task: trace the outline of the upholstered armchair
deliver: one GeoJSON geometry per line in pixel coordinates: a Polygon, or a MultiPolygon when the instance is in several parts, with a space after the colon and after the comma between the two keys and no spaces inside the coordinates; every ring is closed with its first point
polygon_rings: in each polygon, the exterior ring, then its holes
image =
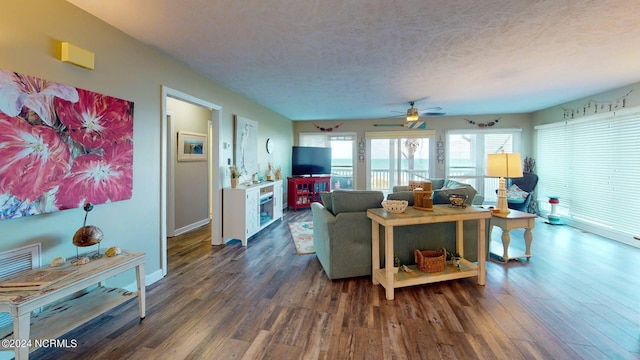
{"type": "Polygon", "coordinates": [[[512,185],[516,185],[518,188],[527,193],[525,196],[509,197],[509,192],[508,190],[507,198],[508,208],[520,211],[527,212],[528,207],[530,202],[532,198],[532,194],[536,187],[539,177],[534,173],[524,173],[522,178],[509,178],[507,188],[510,189],[512,185]]]}

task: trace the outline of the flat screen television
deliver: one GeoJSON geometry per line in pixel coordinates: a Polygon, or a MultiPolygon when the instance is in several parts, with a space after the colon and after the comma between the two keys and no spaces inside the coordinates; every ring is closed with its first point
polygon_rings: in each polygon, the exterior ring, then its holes
{"type": "Polygon", "coordinates": [[[331,175],[331,148],[317,147],[293,146],[292,149],[292,176],[331,175]]]}

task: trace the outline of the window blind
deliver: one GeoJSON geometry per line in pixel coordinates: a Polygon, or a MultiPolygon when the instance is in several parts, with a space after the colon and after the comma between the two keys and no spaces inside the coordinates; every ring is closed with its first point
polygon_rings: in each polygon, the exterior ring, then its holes
{"type": "Polygon", "coordinates": [[[640,130],[640,108],[632,111],[618,112],[606,115],[598,115],[556,124],[537,126],[538,149],[537,156],[537,168],[540,179],[539,188],[540,196],[559,196],[561,205],[572,219],[624,234],[640,235],[640,223],[637,218],[640,213],[640,203],[637,191],[640,186],[640,130]]]}

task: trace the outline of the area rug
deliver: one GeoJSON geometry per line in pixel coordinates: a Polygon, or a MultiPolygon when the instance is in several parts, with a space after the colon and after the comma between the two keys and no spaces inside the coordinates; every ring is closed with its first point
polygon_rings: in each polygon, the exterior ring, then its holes
{"type": "Polygon", "coordinates": [[[288,224],[296,250],[298,254],[310,254],[315,252],[313,245],[313,222],[293,222],[288,224]]]}

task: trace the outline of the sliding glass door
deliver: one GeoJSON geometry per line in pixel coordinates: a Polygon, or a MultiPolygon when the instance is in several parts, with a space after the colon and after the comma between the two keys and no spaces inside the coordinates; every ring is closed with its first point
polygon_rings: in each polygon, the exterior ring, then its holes
{"type": "Polygon", "coordinates": [[[369,157],[368,155],[368,165],[367,188],[373,190],[380,190],[386,192],[392,192],[393,186],[402,185],[408,185],[409,181],[414,180],[423,180],[429,178],[430,160],[430,141],[429,137],[381,137],[368,138],[369,157]]]}
{"type": "Polygon", "coordinates": [[[447,135],[448,155],[447,177],[462,182],[470,184],[477,190],[478,194],[483,196],[486,203],[495,203],[497,199],[496,191],[499,179],[485,176],[487,154],[499,153],[503,151],[507,153],[519,152],[520,130],[506,130],[492,131],[487,130],[479,131],[449,131],[447,135]]]}

